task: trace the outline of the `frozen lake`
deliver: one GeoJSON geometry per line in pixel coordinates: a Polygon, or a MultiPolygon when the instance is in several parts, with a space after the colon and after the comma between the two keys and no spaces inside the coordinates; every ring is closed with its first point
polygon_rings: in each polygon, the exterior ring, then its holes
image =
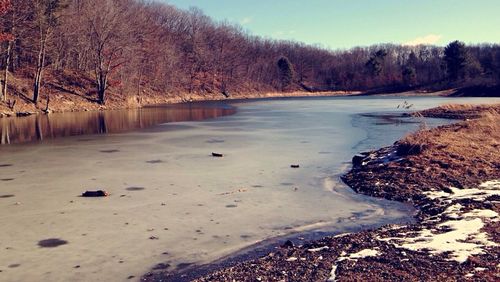
{"type": "MultiPolygon", "coordinates": [[[[335,234],[370,226],[408,220],[409,210],[405,205],[358,195],[338,181],[338,177],[349,168],[351,158],[355,153],[388,145],[420,126],[420,121],[406,118],[388,118],[377,113],[401,113],[396,107],[405,100],[414,105],[413,109],[421,109],[452,102],[481,103],[500,102],[496,99],[384,97],[358,97],[354,98],[321,98],[266,100],[233,103],[238,111],[224,105],[195,106],[207,113],[199,118],[172,119],[166,119],[173,107],[155,107],[155,116],[162,116],[146,126],[136,126],[138,115],[132,114],[134,126],[122,126],[132,122],[127,118],[108,118],[105,130],[83,131],[84,136],[71,136],[79,133],[60,134],[71,137],[50,139],[42,138],[44,142],[4,145],[0,149],[0,281],[116,281],[135,280],[159,263],[168,263],[171,270],[193,264],[207,263],[266,239],[298,232],[320,231],[335,234]],[[79,196],[84,190],[104,189],[112,194],[105,198],[83,198],[79,196]],[[224,158],[212,158],[211,152],[224,153],[224,158]],[[299,164],[301,168],[291,168],[290,164],[299,164]],[[112,132],[114,126],[123,129],[112,132]]],[[[24,121],[9,121],[9,130],[29,141],[41,139],[22,132],[24,121]]],[[[102,123],[90,117],[88,123],[102,128],[102,123]]],[[[61,120],[75,118],[77,114],[61,114],[61,120]]],[[[430,119],[425,122],[430,126],[444,122],[430,119]]],[[[49,124],[59,124],[55,114],[49,124]]],[[[187,115],[194,115],[189,109],[187,115]]]]}

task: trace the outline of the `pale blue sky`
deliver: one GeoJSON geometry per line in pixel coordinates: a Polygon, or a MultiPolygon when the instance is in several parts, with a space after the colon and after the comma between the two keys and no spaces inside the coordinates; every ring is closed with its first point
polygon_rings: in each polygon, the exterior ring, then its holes
{"type": "Polygon", "coordinates": [[[206,14],[217,20],[226,20],[240,24],[252,34],[279,39],[289,39],[334,49],[364,46],[379,43],[407,43],[424,42],[442,45],[457,39],[470,43],[500,43],[500,0],[273,0],[160,0],[184,9],[194,6],[201,8],[206,14]]]}

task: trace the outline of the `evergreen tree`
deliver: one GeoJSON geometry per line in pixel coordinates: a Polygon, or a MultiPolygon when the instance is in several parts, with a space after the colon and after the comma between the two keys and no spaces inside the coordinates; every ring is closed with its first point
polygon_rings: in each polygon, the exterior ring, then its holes
{"type": "Polygon", "coordinates": [[[402,74],[403,82],[406,86],[410,86],[410,87],[415,85],[417,80],[415,68],[411,66],[407,66],[402,70],[402,74]]]}
{"type": "Polygon", "coordinates": [[[279,75],[281,86],[281,90],[284,91],[287,87],[291,85],[294,79],[295,72],[293,66],[287,57],[283,56],[277,61],[278,71],[279,69],[279,75]]]}
{"type": "Polygon", "coordinates": [[[370,57],[370,59],[366,62],[365,66],[368,70],[371,75],[374,76],[378,76],[382,73],[384,60],[387,55],[387,51],[383,49],[380,49],[370,57]]]}
{"type": "Polygon", "coordinates": [[[456,80],[461,77],[463,78],[465,75],[465,71],[467,66],[468,58],[468,52],[464,43],[459,41],[453,41],[446,46],[444,50],[444,60],[446,64],[446,68],[448,76],[452,80],[456,80]]]}

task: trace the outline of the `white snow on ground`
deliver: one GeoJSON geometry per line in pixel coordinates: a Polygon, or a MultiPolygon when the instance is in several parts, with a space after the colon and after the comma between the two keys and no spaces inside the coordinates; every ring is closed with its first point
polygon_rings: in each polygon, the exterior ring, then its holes
{"type": "Polygon", "coordinates": [[[443,191],[432,191],[425,193],[428,198],[433,199],[442,198],[443,200],[450,199],[465,199],[470,198],[476,200],[483,200],[490,196],[495,195],[500,195],[500,181],[490,181],[483,183],[479,187],[481,188],[476,188],[462,189],[451,187],[450,188],[453,193],[447,193],[443,191]]]}
{"type": "Polygon", "coordinates": [[[336,273],[337,266],[335,263],[332,267],[332,270],[331,270],[329,279],[326,281],[331,282],[337,281],[336,280],[336,276],[335,272],[336,273]]]}
{"type": "Polygon", "coordinates": [[[356,253],[354,253],[349,255],[348,259],[358,259],[367,257],[371,257],[379,255],[381,253],[377,250],[371,249],[364,249],[356,253]]]}
{"type": "Polygon", "coordinates": [[[480,186],[481,188],[492,189],[500,189],[500,180],[490,180],[492,181],[487,181],[481,184],[480,186]]]}
{"type": "Polygon", "coordinates": [[[492,218],[494,222],[495,221],[498,221],[498,213],[495,212],[495,211],[487,209],[483,209],[485,210],[473,210],[467,213],[463,214],[463,216],[468,217],[477,217],[492,218]]]}
{"type": "Polygon", "coordinates": [[[450,206],[444,211],[444,214],[446,214],[448,218],[457,219],[461,218],[460,217],[458,213],[463,207],[463,206],[459,204],[455,204],[450,206]]]}
{"type": "Polygon", "coordinates": [[[345,260],[351,260],[356,261],[363,258],[377,256],[381,253],[377,250],[373,249],[364,249],[358,252],[354,253],[353,253],[347,256],[347,254],[343,251],[332,266],[332,270],[331,270],[329,279],[327,281],[331,282],[336,281],[336,274],[337,264],[345,260]]]}
{"type": "Polygon", "coordinates": [[[324,247],[314,248],[312,249],[308,249],[309,252],[316,252],[328,249],[330,248],[327,246],[322,246],[324,247]]]}
{"type": "Polygon", "coordinates": [[[343,233],[333,236],[333,238],[338,238],[346,236],[352,234],[350,233],[343,233]]]}
{"type": "Polygon", "coordinates": [[[487,239],[486,233],[478,231],[485,225],[480,218],[469,219],[471,218],[465,218],[467,219],[452,221],[448,221],[438,225],[438,227],[447,227],[451,229],[451,231],[439,234],[433,234],[432,230],[423,229],[416,238],[408,238],[400,247],[412,250],[430,249],[432,254],[437,254],[449,251],[452,253],[451,257],[461,263],[465,262],[470,255],[479,254],[483,252],[483,246],[494,246],[495,244],[487,239]],[[468,238],[470,242],[465,242],[468,238]]]}
{"type": "MultiPolygon", "coordinates": [[[[480,231],[484,226],[486,222],[495,222],[499,220],[498,213],[492,210],[486,209],[475,209],[467,212],[463,210],[463,206],[459,204],[453,204],[448,207],[440,216],[449,220],[439,224],[434,228],[421,230],[416,237],[408,238],[379,238],[380,240],[393,242],[396,247],[414,250],[418,250],[429,249],[432,254],[438,254],[446,252],[450,252],[450,258],[461,263],[465,262],[469,256],[483,253],[485,247],[492,246],[497,246],[497,244],[488,239],[488,233],[480,231]],[[444,228],[448,231],[438,234],[437,231],[444,228]]],[[[488,196],[495,195],[500,195],[500,181],[495,180],[482,183],[479,188],[465,189],[450,188],[454,193],[436,192],[437,191],[428,192],[427,195],[430,199],[438,199],[444,202],[450,202],[457,199],[469,199],[477,201],[484,201],[488,196]]]]}

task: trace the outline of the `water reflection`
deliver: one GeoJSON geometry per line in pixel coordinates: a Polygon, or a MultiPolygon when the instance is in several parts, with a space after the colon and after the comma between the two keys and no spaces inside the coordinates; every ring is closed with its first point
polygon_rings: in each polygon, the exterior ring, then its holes
{"type": "Polygon", "coordinates": [[[149,107],[140,109],[122,110],[99,112],[85,112],[29,116],[17,118],[4,118],[0,119],[0,131],[1,133],[0,144],[5,144],[29,142],[68,136],[96,134],[118,133],[137,129],[150,127],[161,123],[185,121],[196,121],[234,114],[237,110],[229,104],[215,103],[195,103],[149,107]]]}

